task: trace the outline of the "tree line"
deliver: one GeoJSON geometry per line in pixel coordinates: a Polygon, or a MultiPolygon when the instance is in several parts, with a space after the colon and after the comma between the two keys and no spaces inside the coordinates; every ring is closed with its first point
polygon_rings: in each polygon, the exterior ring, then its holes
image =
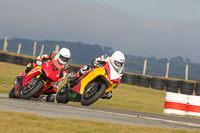
{"type": "MultiPolygon", "coordinates": [[[[147,67],[147,74],[153,76],[163,76],[164,78],[166,67],[166,63],[170,61],[170,74],[169,72],[170,77],[177,78],[184,78],[184,73],[185,65],[188,64],[189,66],[189,78],[192,79],[200,79],[200,64],[196,63],[194,63],[188,58],[185,59],[180,56],[174,57],[169,59],[165,58],[161,58],[157,59],[157,58],[153,56],[149,57],[145,57],[132,55],[126,55],[125,70],[127,72],[131,72],[135,73],[142,74],[142,72],[144,61],[146,58],[148,60],[147,67]]],[[[81,65],[90,64],[93,59],[102,55],[106,53],[106,54],[110,55],[113,53],[113,49],[111,47],[96,45],[98,44],[89,44],[81,42],[58,41],[55,40],[44,40],[40,41],[37,41],[36,54],[37,56],[38,54],[39,56],[41,47],[44,43],[44,53],[50,53],[50,52],[55,50],[55,45],[59,45],[60,48],[65,47],[69,48],[72,54],[71,58],[69,61],[73,64],[77,64],[81,65]]],[[[19,43],[23,44],[22,45],[21,50],[21,54],[32,55],[33,49],[33,45],[35,40],[27,39],[16,38],[12,38],[8,40],[8,52],[9,52],[17,53],[17,51],[19,43]]],[[[4,39],[0,39],[0,50],[2,50],[3,49],[4,39]]]]}

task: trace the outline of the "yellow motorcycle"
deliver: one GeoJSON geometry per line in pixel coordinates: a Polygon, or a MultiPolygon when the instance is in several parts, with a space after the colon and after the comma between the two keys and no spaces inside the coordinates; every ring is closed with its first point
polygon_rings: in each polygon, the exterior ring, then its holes
{"type": "Polygon", "coordinates": [[[120,78],[119,74],[113,78],[112,74],[116,74],[113,69],[115,69],[108,63],[110,62],[105,62],[105,64],[101,66],[94,68],[89,71],[81,76],[82,77],[75,78],[70,75],[68,77],[67,83],[59,90],[56,96],[56,99],[58,103],[66,103],[70,101],[75,102],[81,102],[82,105],[87,106],[88,106],[94,103],[95,102],[105,94],[112,90],[115,86],[120,84],[120,78]],[[72,82],[69,81],[72,77],[74,81],[72,82]]]}

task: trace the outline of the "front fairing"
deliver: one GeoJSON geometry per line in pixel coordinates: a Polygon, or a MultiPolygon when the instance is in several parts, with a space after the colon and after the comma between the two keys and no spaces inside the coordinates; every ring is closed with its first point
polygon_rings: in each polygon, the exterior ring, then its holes
{"type": "Polygon", "coordinates": [[[42,70],[46,77],[50,79],[54,82],[55,82],[59,79],[60,71],[52,62],[53,61],[48,61],[50,62],[46,62],[42,64],[42,70]]]}
{"type": "Polygon", "coordinates": [[[108,79],[107,74],[104,68],[102,67],[98,67],[100,68],[95,68],[89,72],[82,76],[81,80],[77,86],[73,88],[73,90],[81,94],[83,94],[84,90],[84,89],[89,82],[90,82],[97,77],[102,77],[100,78],[104,79],[105,82],[107,82],[107,88],[105,92],[106,93],[110,91],[115,85],[116,84],[114,84],[108,79]]]}
{"type": "Polygon", "coordinates": [[[43,83],[47,84],[45,83],[46,81],[51,84],[52,84],[58,80],[59,78],[60,71],[55,67],[51,61],[50,61],[43,63],[42,66],[38,66],[34,68],[29,72],[28,72],[24,78],[22,83],[22,87],[23,87],[27,84],[30,79],[38,75],[42,76],[45,80],[45,82],[43,83]]]}

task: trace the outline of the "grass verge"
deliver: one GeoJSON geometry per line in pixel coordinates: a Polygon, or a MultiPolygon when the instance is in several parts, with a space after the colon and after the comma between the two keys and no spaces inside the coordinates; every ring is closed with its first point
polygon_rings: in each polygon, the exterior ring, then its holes
{"type": "MultiPolygon", "coordinates": [[[[104,100],[100,99],[95,103],[91,105],[93,106],[107,108],[120,109],[124,110],[137,111],[148,112],[153,113],[157,113],[161,114],[163,112],[164,102],[165,92],[156,90],[150,88],[146,88],[135,86],[123,84],[121,84],[117,89],[113,90],[113,96],[114,97],[109,100],[104,100]]],[[[23,71],[27,67],[8,63],[0,62],[1,63],[0,68],[0,93],[4,94],[8,94],[9,92],[12,88],[14,84],[14,80],[19,73],[23,71]]],[[[69,102],[69,104],[73,104],[80,105],[80,103],[77,103],[69,102]]],[[[65,79],[60,86],[61,87],[63,86],[66,81],[65,79]]]]}
{"type": "Polygon", "coordinates": [[[47,133],[45,132],[54,133],[68,133],[66,132],[75,133],[95,133],[93,132],[100,133],[150,133],[148,132],[157,133],[196,133],[200,132],[196,130],[192,131],[185,130],[181,129],[172,129],[153,127],[142,126],[130,125],[121,125],[116,123],[98,122],[86,120],[67,119],[61,118],[52,118],[35,115],[30,114],[26,113],[17,113],[0,111],[0,120],[1,122],[0,131],[4,133],[13,133],[11,132],[20,133],[37,133],[35,132],[42,133],[47,133]]]}
{"type": "MultiPolygon", "coordinates": [[[[122,125],[115,123],[97,122],[82,120],[50,118],[41,116],[24,113],[16,113],[0,111],[0,125],[1,123],[0,130],[2,132],[21,132],[19,133],[28,132],[62,132],[70,132],[75,133],[79,132],[90,133],[96,132],[101,133],[109,132],[110,133],[138,132],[143,133],[147,133],[151,132],[158,133],[169,133],[167,132],[176,133],[189,133],[187,132],[196,133],[200,131],[191,131],[170,129],[153,127],[148,127],[132,125],[122,125]]],[[[99,99],[97,102],[90,106],[93,106],[107,108],[120,109],[124,110],[137,111],[153,113],[162,114],[164,105],[165,95],[165,91],[154,90],[154,89],[128,85],[122,83],[117,89],[113,90],[114,97],[110,100],[105,100],[99,99]]],[[[25,69],[25,66],[22,66],[8,63],[0,62],[0,93],[6,94],[10,91],[13,86],[13,82],[17,75],[25,69]]],[[[75,104],[80,105],[80,103],[74,103],[70,102],[69,104],[75,104]]],[[[65,80],[60,87],[66,82],[65,80]]]]}

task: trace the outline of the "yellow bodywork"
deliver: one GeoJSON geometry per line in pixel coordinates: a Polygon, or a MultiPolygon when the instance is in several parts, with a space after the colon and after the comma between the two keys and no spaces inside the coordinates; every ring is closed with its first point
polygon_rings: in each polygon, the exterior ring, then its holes
{"type": "Polygon", "coordinates": [[[25,76],[28,76],[37,71],[41,71],[41,66],[38,66],[34,68],[25,76]]]}
{"type": "Polygon", "coordinates": [[[108,84],[108,86],[105,92],[106,93],[110,91],[115,85],[116,84],[114,84],[109,80],[105,71],[103,67],[98,67],[100,68],[94,68],[87,76],[82,79],[81,84],[80,94],[83,94],[84,89],[88,83],[94,79],[99,76],[103,78],[108,84]]]}

